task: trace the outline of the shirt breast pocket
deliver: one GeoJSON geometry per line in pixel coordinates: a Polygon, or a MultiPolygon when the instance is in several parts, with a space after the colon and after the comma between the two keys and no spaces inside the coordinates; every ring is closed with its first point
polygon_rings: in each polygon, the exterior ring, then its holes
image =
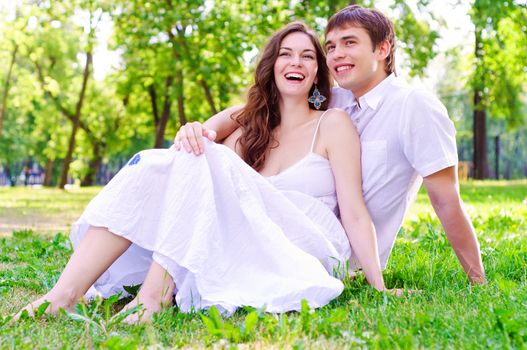
{"type": "Polygon", "coordinates": [[[365,183],[373,184],[371,183],[379,183],[385,180],[387,169],[387,140],[377,140],[375,141],[361,142],[361,161],[363,190],[367,190],[364,186],[365,183]]]}

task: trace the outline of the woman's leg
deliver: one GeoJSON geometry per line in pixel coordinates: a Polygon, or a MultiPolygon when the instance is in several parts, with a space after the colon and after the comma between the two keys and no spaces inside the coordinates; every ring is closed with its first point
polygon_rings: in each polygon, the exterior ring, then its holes
{"type": "Polygon", "coordinates": [[[38,308],[44,302],[51,302],[46,311],[46,313],[55,314],[62,308],[67,309],[71,309],[76,303],[86,292],[93,283],[105,272],[114,261],[126,251],[132,243],[127,239],[112,233],[106,228],[92,226],[70,258],[59,279],[55,285],[50,291],[40,298],[27,306],[13,318],[18,319],[23,310],[27,310],[30,315],[34,314],[33,310],[38,308]]]}
{"type": "Polygon", "coordinates": [[[121,312],[125,311],[132,307],[140,305],[140,308],[138,312],[130,315],[123,321],[132,324],[132,323],[147,322],[151,321],[152,315],[164,307],[172,305],[175,284],[172,278],[164,268],[154,261],[153,261],[144,282],[135,299],[125,306],[121,312]]]}

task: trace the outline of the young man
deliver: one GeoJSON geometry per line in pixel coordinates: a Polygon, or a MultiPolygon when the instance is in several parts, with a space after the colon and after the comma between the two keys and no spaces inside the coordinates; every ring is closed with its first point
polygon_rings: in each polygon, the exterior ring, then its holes
{"type": "MultiPolygon", "coordinates": [[[[404,86],[395,76],[395,38],[393,26],[390,20],[378,11],[354,5],[345,8],[331,17],[326,30],[327,63],[334,78],[340,87],[334,88],[330,107],[342,108],[349,113],[360,135],[362,156],[363,195],[376,229],[381,265],[385,267],[408,207],[413,201],[422,182],[425,186],[434,209],[457,256],[472,283],[482,283],[486,281],[475,231],[464,209],[459,193],[457,174],[457,153],[454,127],[444,106],[434,97],[422,91],[404,86]]],[[[176,147],[183,146],[187,151],[202,152],[201,135],[214,139],[217,133],[220,140],[237,128],[229,116],[240,107],[233,107],[222,112],[208,120],[202,127],[199,123],[190,123],[181,129],[175,139],[176,147]]]]}

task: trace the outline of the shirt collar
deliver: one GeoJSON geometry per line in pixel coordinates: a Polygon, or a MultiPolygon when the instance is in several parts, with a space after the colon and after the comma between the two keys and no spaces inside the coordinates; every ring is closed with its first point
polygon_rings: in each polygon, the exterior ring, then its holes
{"type": "Polygon", "coordinates": [[[391,72],[391,74],[364,95],[360,97],[358,102],[361,109],[368,107],[376,110],[380,102],[384,96],[388,88],[392,82],[395,78],[395,74],[391,72]]]}

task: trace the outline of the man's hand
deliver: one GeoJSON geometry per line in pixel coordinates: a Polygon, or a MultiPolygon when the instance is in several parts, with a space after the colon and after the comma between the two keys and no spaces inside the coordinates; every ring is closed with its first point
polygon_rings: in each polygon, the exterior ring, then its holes
{"type": "Polygon", "coordinates": [[[206,137],[213,142],[216,138],[216,131],[205,128],[201,123],[197,122],[191,122],[182,126],[179,130],[175,137],[174,142],[175,148],[179,151],[182,147],[189,153],[193,152],[195,155],[199,155],[203,154],[204,146],[202,137],[206,137]]]}

